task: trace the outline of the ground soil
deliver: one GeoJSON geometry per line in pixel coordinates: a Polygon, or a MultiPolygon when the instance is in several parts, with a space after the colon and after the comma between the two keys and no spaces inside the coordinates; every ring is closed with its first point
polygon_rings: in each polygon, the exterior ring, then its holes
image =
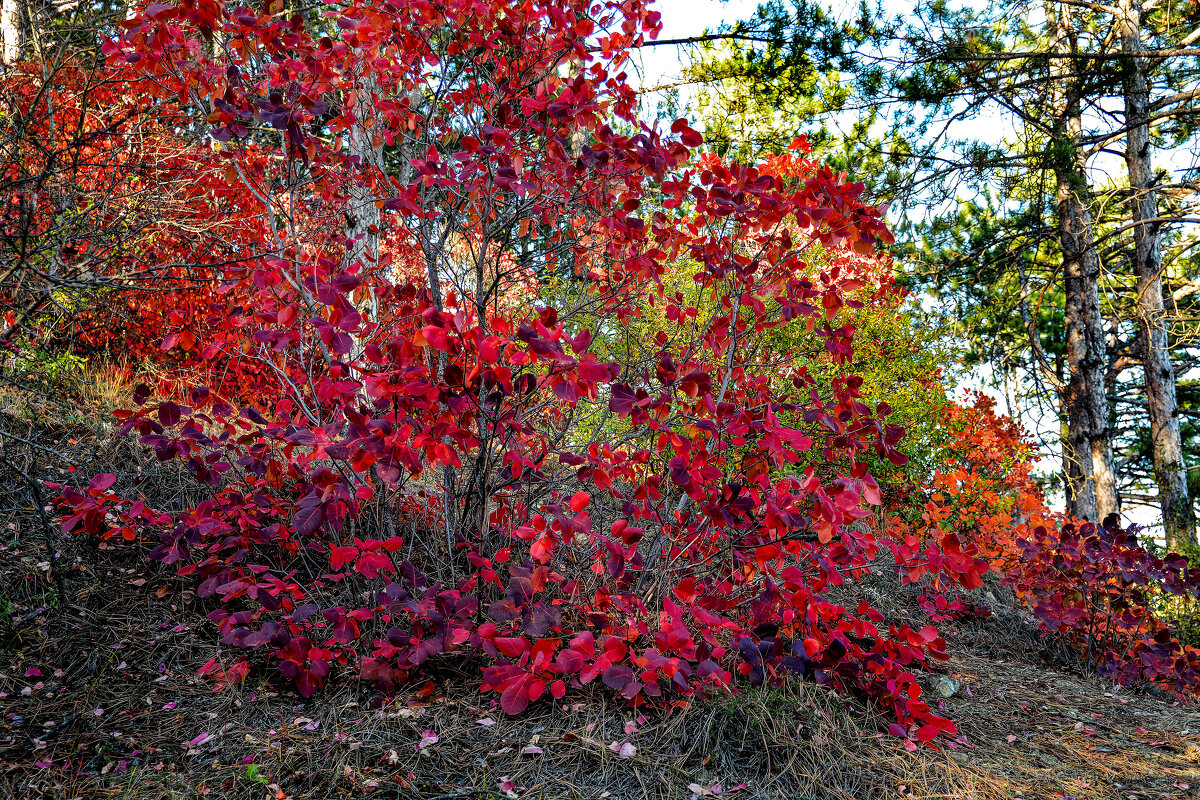
{"type": "MultiPolygon", "coordinates": [[[[215,690],[212,677],[196,674],[219,650],[219,643],[188,583],[147,563],[138,544],[106,545],[66,539],[40,522],[27,496],[0,504],[0,797],[105,798],[332,798],[365,796],[399,798],[697,798],[730,795],[736,798],[1170,798],[1200,797],[1200,708],[1153,689],[1124,689],[1089,676],[1049,644],[994,583],[988,587],[992,617],[943,624],[953,658],[942,668],[951,681],[925,676],[930,689],[956,690],[938,702],[963,735],[942,747],[909,751],[873,709],[810,684],[793,683],[704,699],[667,711],[631,711],[598,690],[536,705],[519,718],[506,718],[471,678],[471,665],[446,664],[431,682],[413,685],[380,709],[368,708],[369,689],[344,676],[307,701],[271,679],[266,667],[238,687],[215,690]]],[[[911,591],[894,584],[884,570],[859,590],[891,616],[925,624],[911,591]]]]}

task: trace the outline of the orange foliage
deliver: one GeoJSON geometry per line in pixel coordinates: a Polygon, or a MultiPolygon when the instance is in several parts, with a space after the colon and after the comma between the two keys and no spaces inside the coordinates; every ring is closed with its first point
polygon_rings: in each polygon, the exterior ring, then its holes
{"type": "MultiPolygon", "coordinates": [[[[1010,418],[997,413],[994,400],[976,391],[967,397],[970,404],[948,402],[943,408],[948,439],[940,451],[943,466],[935,471],[924,486],[918,485],[919,476],[909,476],[893,495],[888,507],[888,535],[914,549],[952,537],[975,556],[986,560],[994,569],[1007,570],[1019,553],[1016,541],[1055,518],[1032,475],[1034,448],[1026,433],[1010,418]],[[912,509],[921,509],[918,517],[912,509]]],[[[921,574],[919,565],[911,577],[915,580],[921,574]]]]}

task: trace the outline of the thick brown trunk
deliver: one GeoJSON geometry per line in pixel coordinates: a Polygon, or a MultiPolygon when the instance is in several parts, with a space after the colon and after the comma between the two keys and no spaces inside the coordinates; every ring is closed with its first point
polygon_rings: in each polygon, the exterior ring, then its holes
{"type": "MultiPolygon", "coordinates": [[[[1133,267],[1137,282],[1137,318],[1143,349],[1142,354],[1151,433],[1154,469],[1167,544],[1195,541],[1194,520],[1183,460],[1182,441],[1174,371],[1170,355],[1161,280],[1162,263],[1159,235],[1156,220],[1158,213],[1147,119],[1149,96],[1144,59],[1135,57],[1125,64],[1124,92],[1126,124],[1128,128],[1125,157],[1130,186],[1134,244],[1133,267]]],[[[1139,0],[1122,0],[1118,8],[1122,51],[1131,54],[1141,54],[1142,15],[1139,0]]]]}
{"type": "Polygon", "coordinates": [[[1049,60],[1055,133],[1051,148],[1056,185],[1057,229],[1064,270],[1066,355],[1069,378],[1066,396],[1069,447],[1079,467],[1064,477],[1074,485],[1067,495],[1069,514],[1097,522],[1119,511],[1105,383],[1107,353],[1099,295],[1100,261],[1094,245],[1093,222],[1086,171],[1079,148],[1082,131],[1081,110],[1072,56],[1075,47],[1071,6],[1050,2],[1047,6],[1052,52],[1065,56],[1049,60]]]}
{"type": "Polygon", "coordinates": [[[1059,174],[1057,191],[1059,235],[1063,251],[1066,304],[1065,310],[1067,357],[1069,376],[1067,399],[1068,435],[1072,457],[1077,461],[1069,475],[1075,481],[1072,514],[1096,522],[1119,510],[1110,440],[1108,405],[1104,385],[1106,354],[1098,290],[1099,262],[1092,244],[1092,223],[1077,172],[1059,174]]]}

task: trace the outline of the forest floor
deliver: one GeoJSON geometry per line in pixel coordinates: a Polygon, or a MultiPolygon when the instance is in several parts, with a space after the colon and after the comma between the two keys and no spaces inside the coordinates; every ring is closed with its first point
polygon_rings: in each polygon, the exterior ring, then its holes
{"type": "MultiPolygon", "coordinates": [[[[624,709],[599,690],[539,703],[518,718],[506,718],[465,672],[443,671],[433,683],[412,686],[380,710],[367,708],[368,688],[344,677],[307,701],[253,671],[243,685],[219,690],[198,671],[220,650],[215,633],[187,582],[148,563],[137,545],[106,546],[46,532],[25,500],[0,501],[0,797],[93,798],[383,798],[590,798],[687,800],[730,795],[735,799],[902,798],[1163,798],[1200,797],[1200,707],[1152,690],[1121,689],[1079,672],[1076,665],[1045,647],[1031,621],[992,584],[992,617],[939,625],[953,658],[939,668],[953,681],[927,676],[953,695],[937,701],[962,734],[941,749],[906,750],[903,742],[886,734],[886,720],[862,704],[810,684],[793,683],[700,700],[667,713],[624,709]]],[[[893,618],[926,624],[913,593],[882,572],[858,590],[893,618]]],[[[93,462],[135,458],[132,444],[94,442],[93,462]]]]}

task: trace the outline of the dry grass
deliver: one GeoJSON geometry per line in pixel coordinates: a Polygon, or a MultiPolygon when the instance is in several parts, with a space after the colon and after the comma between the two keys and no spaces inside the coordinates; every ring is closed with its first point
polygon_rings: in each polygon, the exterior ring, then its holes
{"type": "MultiPolygon", "coordinates": [[[[808,683],[698,700],[687,707],[639,713],[616,704],[602,691],[570,695],[565,704],[542,702],[517,719],[506,718],[471,678],[469,665],[446,664],[434,684],[412,687],[383,709],[368,708],[369,689],[345,677],[308,702],[270,683],[265,667],[239,688],[216,691],[196,670],[220,650],[195,594],[169,570],[157,570],[133,547],[98,548],[92,543],[41,536],[28,510],[30,499],[16,492],[0,504],[0,797],[107,798],[338,798],[342,797],[439,798],[559,798],[684,799],[720,788],[736,798],[966,798],[1180,798],[1200,795],[1200,710],[1165,697],[1121,690],[1079,675],[1043,648],[1024,614],[1006,605],[1003,591],[991,583],[995,615],[986,621],[942,625],[955,658],[944,667],[962,683],[959,693],[940,702],[964,736],[944,750],[907,751],[872,710],[808,683]],[[67,594],[59,598],[48,565],[57,563],[67,594]],[[628,759],[613,751],[627,740],[637,749],[628,759]]],[[[195,490],[182,475],[146,459],[126,441],[91,442],[78,453],[96,471],[118,471],[131,486],[139,471],[164,505],[195,490]]],[[[925,624],[913,590],[901,586],[883,569],[860,590],[895,620],[925,624]]]]}

